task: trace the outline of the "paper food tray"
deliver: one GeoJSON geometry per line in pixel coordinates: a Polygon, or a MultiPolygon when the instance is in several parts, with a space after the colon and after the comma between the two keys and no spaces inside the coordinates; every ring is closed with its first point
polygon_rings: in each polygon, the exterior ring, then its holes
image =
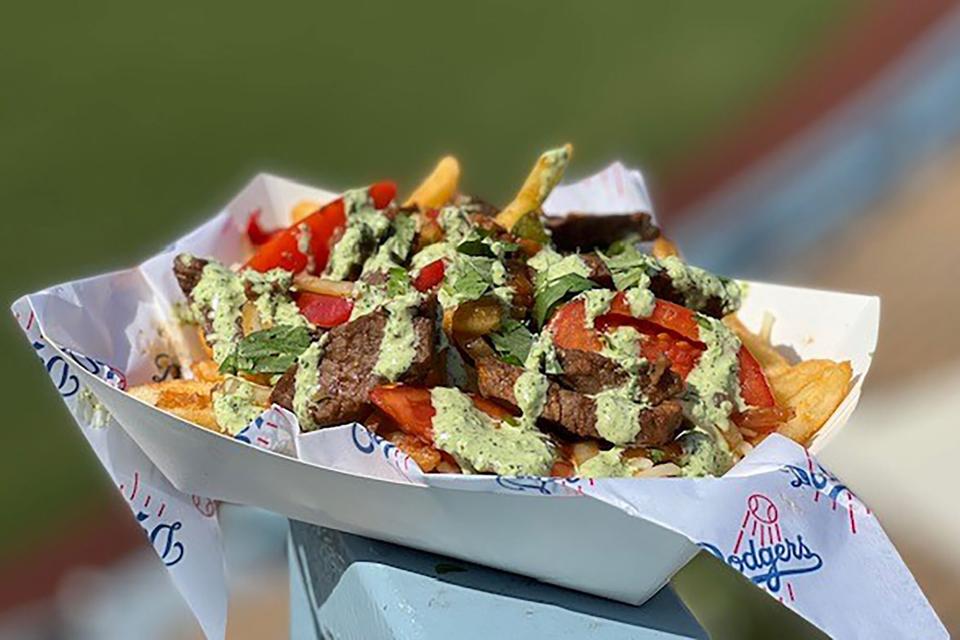
{"type": "MultiPolygon", "coordinates": [[[[76,377],[78,389],[89,388],[113,417],[107,428],[122,430],[173,489],[196,500],[220,500],[261,507],[291,518],[397,543],[527,575],[543,581],[635,604],[645,602],[703,547],[723,557],[732,565],[743,541],[745,522],[758,516],[757,495],[775,506],[772,526],[783,537],[802,527],[803,548],[813,554],[790,586],[790,596],[779,600],[827,631],[842,634],[853,628],[826,613],[836,597],[816,593],[827,582],[854,606],[873,608],[889,591],[851,594],[834,565],[821,560],[828,549],[854,567],[879,553],[883,566],[891,565],[899,601],[916,613],[920,605],[930,630],[943,630],[877,523],[851,492],[799,447],[779,437],[769,438],[723,479],[612,479],[586,482],[419,474],[394,448],[350,425],[303,435],[289,430],[290,445],[282,455],[271,435],[265,447],[205,430],[144,404],[119,388],[150,381],[158,352],[184,352],[190,340],[172,321],[172,305],[183,299],[170,268],[181,250],[231,263],[244,259],[248,250],[242,231],[250,213],[259,209],[266,228],[286,225],[291,206],[304,199],[326,202],[336,195],[273,176],[259,175],[219,215],[135,269],[59,285],[26,297],[13,307],[65,399],[69,397],[55,375],[76,377]],[[836,531],[850,527],[800,493],[822,494],[860,520],[861,547],[839,542],[836,531]]],[[[876,344],[879,310],[878,298],[750,282],[740,319],[756,330],[766,312],[775,318],[771,340],[803,358],[850,360],[855,378],[849,394],[810,445],[810,453],[819,452],[845,423],[854,409],[876,344]]],[[[553,212],[563,212],[565,196],[572,202],[604,201],[601,208],[627,210],[648,206],[640,175],[616,165],[586,182],[560,188],[548,202],[553,212]]],[[[182,579],[178,583],[209,635],[217,635],[219,620],[182,579]]],[[[110,451],[71,405],[94,448],[116,481],[110,451]]],[[[743,573],[778,598],[783,576],[743,573]]],[[[888,618],[896,612],[885,602],[888,618]]]]}

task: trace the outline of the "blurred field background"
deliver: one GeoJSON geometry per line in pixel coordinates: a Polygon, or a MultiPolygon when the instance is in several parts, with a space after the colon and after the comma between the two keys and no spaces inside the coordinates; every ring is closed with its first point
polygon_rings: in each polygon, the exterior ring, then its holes
{"type": "MultiPolygon", "coordinates": [[[[905,246],[886,223],[875,222],[825,241],[763,247],[763,261],[719,251],[748,223],[709,227],[701,208],[763,159],[764,141],[779,143],[834,105],[817,97],[838,88],[812,82],[835,62],[831,55],[853,48],[863,31],[912,28],[908,40],[943,18],[943,2],[900,3],[859,0],[802,0],[785,3],[739,0],[725,3],[552,2],[460,4],[446,2],[321,4],[313,3],[226,3],[142,5],[114,2],[8,6],[0,23],[0,189],[5,209],[0,291],[6,301],[50,284],[135,264],[216,211],[257,171],[268,171],[337,190],[388,177],[409,188],[442,153],[455,152],[465,169],[464,189],[502,203],[512,194],[539,149],[570,139],[577,148],[571,178],[589,174],[616,158],[645,170],[666,228],[691,239],[691,258],[739,275],[777,274],[766,278],[882,294],[894,324],[884,324],[876,376],[867,389],[894,389],[902,372],[919,373],[911,353],[926,349],[939,364],[955,367],[960,349],[928,336],[918,346],[909,310],[922,303],[956,297],[956,286],[940,277],[958,262],[941,229],[951,218],[956,239],[956,198],[929,199],[960,176],[960,162],[948,150],[907,162],[864,202],[846,201],[836,229],[849,228],[853,219],[898,220],[904,235],[921,229],[942,254],[934,268],[925,268],[923,245],[909,244],[916,279],[909,303],[897,304],[907,280],[900,269],[873,269],[873,264],[903,264],[899,258],[879,259],[905,246]],[[774,114],[807,101],[797,126],[778,129],[774,114]],[[919,200],[909,189],[927,197],[926,218],[915,218],[919,200]]],[[[51,638],[70,628],[70,566],[130,564],[146,548],[12,321],[0,329],[7,364],[2,373],[8,436],[0,462],[0,622],[27,612],[59,612],[51,638]]],[[[700,559],[678,576],[677,586],[715,637],[764,637],[773,629],[803,638],[812,630],[706,561],[700,559]]],[[[951,570],[904,525],[890,528],[941,613],[956,602],[957,571],[951,570]]],[[[168,582],[144,582],[161,569],[146,560],[120,583],[172,592],[168,582]]],[[[283,628],[286,614],[276,588],[285,578],[268,559],[262,584],[279,600],[274,629],[283,628]]],[[[850,481],[867,498],[882,495],[866,461],[850,481]]],[[[173,596],[171,633],[191,633],[194,628],[173,596]]],[[[848,450],[836,450],[830,461],[842,477],[848,450]]],[[[957,313],[956,299],[934,326],[942,330],[957,313]]],[[[901,512],[897,501],[876,509],[882,516],[901,512]]],[[[137,599],[114,580],[114,597],[137,599]]],[[[264,555],[282,561],[282,545],[264,555]]]]}

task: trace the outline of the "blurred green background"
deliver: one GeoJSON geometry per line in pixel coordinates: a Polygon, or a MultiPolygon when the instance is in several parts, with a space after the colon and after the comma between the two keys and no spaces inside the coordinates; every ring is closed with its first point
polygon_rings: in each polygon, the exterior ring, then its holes
{"type": "MultiPolygon", "coordinates": [[[[389,177],[409,188],[444,153],[455,152],[464,167],[464,188],[501,203],[514,191],[539,149],[569,140],[577,147],[571,175],[584,175],[617,158],[644,168],[655,189],[659,174],[675,169],[777,87],[861,4],[850,0],[698,2],[504,2],[448,3],[186,3],[72,2],[7,6],[0,24],[0,188],[4,210],[2,297],[7,301],[47,285],[134,264],[213,213],[256,172],[265,170],[335,189],[389,177]]],[[[0,563],[60,534],[58,523],[94,510],[112,491],[13,322],[2,325],[4,406],[10,431],[0,468],[0,563]]],[[[702,561],[680,577],[695,589],[702,561]]]]}

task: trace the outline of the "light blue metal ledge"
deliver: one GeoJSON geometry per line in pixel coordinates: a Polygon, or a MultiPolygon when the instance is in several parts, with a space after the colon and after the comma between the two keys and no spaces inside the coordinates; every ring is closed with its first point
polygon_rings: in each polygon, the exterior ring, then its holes
{"type": "Polygon", "coordinates": [[[639,608],[540,583],[527,578],[344,533],[291,521],[289,547],[291,586],[291,639],[396,640],[539,638],[555,640],[589,639],[595,640],[707,638],[707,634],[668,586],[639,608]]]}

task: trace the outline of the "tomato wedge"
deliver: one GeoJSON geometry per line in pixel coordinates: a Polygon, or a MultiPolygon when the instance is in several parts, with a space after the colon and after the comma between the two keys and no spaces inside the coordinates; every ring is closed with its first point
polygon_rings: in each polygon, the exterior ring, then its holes
{"type": "MultiPolygon", "coordinates": [[[[425,388],[402,385],[386,385],[374,388],[370,394],[370,400],[382,411],[395,421],[400,429],[406,433],[416,436],[428,444],[433,444],[433,435],[432,420],[436,412],[433,406],[430,390],[425,388]]],[[[471,394],[472,402],[479,410],[496,419],[503,419],[512,415],[508,410],[486,399],[471,394]]]]}
{"type": "MultiPolygon", "coordinates": [[[[325,205],[299,222],[273,234],[246,263],[247,267],[263,272],[277,267],[296,273],[301,272],[311,265],[313,274],[321,272],[326,265],[329,257],[331,237],[346,224],[344,201],[340,198],[325,205]],[[312,266],[307,255],[300,250],[301,235],[305,233],[304,224],[309,232],[309,252],[313,257],[312,266]]],[[[368,193],[378,209],[385,208],[396,194],[396,185],[392,182],[380,182],[369,187],[368,193]]]]}
{"type": "Polygon", "coordinates": [[[344,323],[349,320],[354,304],[352,299],[335,296],[305,292],[301,292],[298,296],[296,302],[302,314],[313,324],[323,328],[330,328],[344,323]]]}
{"type": "MultiPolygon", "coordinates": [[[[677,304],[657,299],[653,312],[645,318],[637,318],[632,315],[626,296],[620,291],[612,300],[609,312],[596,318],[594,330],[585,326],[585,308],[582,300],[571,301],[556,311],[549,324],[554,336],[554,343],[562,348],[599,352],[602,348],[598,333],[614,326],[632,326],[649,337],[641,342],[641,355],[650,360],[655,360],[662,354],[670,360],[672,370],[684,379],[693,370],[705,346],[699,339],[699,329],[694,312],[677,304]]],[[[741,394],[745,402],[752,407],[774,407],[775,401],[761,366],[745,346],[741,346],[738,356],[741,394]]]]}
{"type": "Polygon", "coordinates": [[[251,213],[248,219],[246,231],[249,239],[253,245],[258,246],[266,243],[273,236],[275,232],[269,232],[265,230],[260,226],[259,219],[262,211],[258,209],[251,213]]]}
{"type": "Polygon", "coordinates": [[[424,266],[413,281],[413,285],[418,291],[423,292],[429,291],[443,280],[445,272],[445,266],[442,260],[439,259],[424,266]]]}

